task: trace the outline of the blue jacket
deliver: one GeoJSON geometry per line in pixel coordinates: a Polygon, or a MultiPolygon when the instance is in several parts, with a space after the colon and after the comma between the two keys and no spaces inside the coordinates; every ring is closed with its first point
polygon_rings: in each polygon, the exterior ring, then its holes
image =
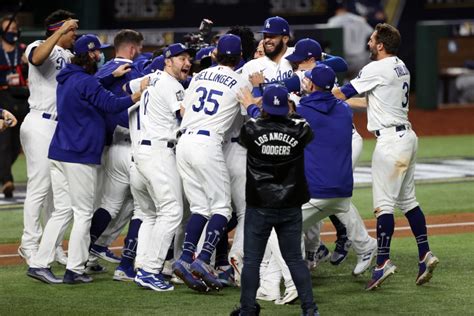
{"type": "MultiPolygon", "coordinates": [[[[134,79],[141,77],[142,75],[135,63],[131,64],[131,71],[118,78],[113,78],[112,73],[114,71],[120,66],[128,62],[122,59],[112,59],[102,66],[95,75],[106,90],[107,89],[117,96],[127,96],[128,94],[123,89],[123,85],[134,79]]],[[[111,114],[107,113],[104,115],[106,122],[106,145],[111,145],[113,134],[117,125],[127,128],[129,127],[128,122],[128,111],[126,110],[116,114],[111,114]]]]}
{"type": "Polygon", "coordinates": [[[334,198],[351,197],[353,188],[352,155],[352,111],[346,103],[334,97],[331,92],[321,92],[317,91],[305,97],[301,98],[300,103],[297,107],[296,112],[308,121],[313,131],[315,137],[305,149],[305,173],[311,198],[334,198]]]}
{"type": "Polygon", "coordinates": [[[130,96],[119,98],[103,88],[96,78],[88,73],[80,66],[68,63],[57,76],[57,103],[58,123],[50,145],[48,158],[56,160],[75,163],[92,164],[100,164],[105,141],[105,124],[103,113],[118,113],[126,109],[134,103],[130,96]]]}

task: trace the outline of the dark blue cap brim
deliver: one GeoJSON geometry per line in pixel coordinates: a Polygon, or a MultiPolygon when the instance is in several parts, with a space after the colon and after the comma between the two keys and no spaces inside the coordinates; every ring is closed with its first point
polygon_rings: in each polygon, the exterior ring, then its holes
{"type": "Polygon", "coordinates": [[[288,107],[284,107],[282,106],[276,107],[272,105],[269,105],[263,104],[263,110],[269,114],[274,115],[280,116],[284,116],[288,115],[289,111],[289,109],[288,107]]]}
{"type": "Polygon", "coordinates": [[[100,48],[98,49],[103,49],[113,46],[109,44],[101,44],[100,48]]]}
{"type": "Polygon", "coordinates": [[[257,31],[257,33],[271,34],[274,35],[284,35],[289,36],[289,31],[288,33],[284,33],[270,32],[266,30],[260,30],[262,31],[257,31]]]}
{"type": "MultiPolygon", "coordinates": [[[[303,61],[308,57],[306,56],[301,56],[294,53],[293,53],[289,55],[285,57],[285,58],[291,62],[298,62],[303,61]]],[[[310,57],[312,57],[311,55],[310,57]]]]}

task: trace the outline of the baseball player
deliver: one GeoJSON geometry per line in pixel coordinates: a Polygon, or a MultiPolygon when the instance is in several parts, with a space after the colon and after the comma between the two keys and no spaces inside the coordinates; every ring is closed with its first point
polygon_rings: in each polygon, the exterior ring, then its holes
{"type": "Polygon", "coordinates": [[[27,190],[24,205],[24,227],[20,246],[18,250],[19,255],[25,259],[28,265],[30,259],[37,251],[42,233],[40,217],[43,207],[48,218],[53,210],[51,181],[48,154],[48,149],[57,124],[56,103],[56,76],[59,72],[70,60],[72,54],[69,50],[74,43],[78,26],[78,20],[74,19],[74,14],[63,10],[58,10],[49,15],[45,20],[47,40],[38,40],[28,45],[25,53],[29,62],[28,76],[30,96],[28,100],[30,111],[26,117],[20,129],[20,137],[27,164],[27,190]]]}
{"type": "MultiPolygon", "coordinates": [[[[96,190],[98,169],[105,143],[105,122],[102,113],[120,113],[140,99],[140,93],[120,98],[105,90],[93,75],[97,70],[97,64],[100,60],[100,50],[109,45],[102,45],[96,35],[86,34],[77,40],[74,47],[75,54],[70,63],[57,75],[58,85],[58,123],[51,142],[48,156],[51,161],[51,172],[55,209],[45,228],[38,252],[31,260],[27,275],[49,284],[66,283],[71,284],[92,282],[92,278],[84,273],[85,265],[88,257],[90,244],[90,227],[93,211],[96,190]],[[63,280],[56,278],[50,269],[55,247],[59,244],[61,235],[73,217],[74,221],[69,241],[69,256],[63,280]]],[[[123,75],[128,71],[124,67],[120,67],[113,73],[114,77],[123,75]]]]}
{"type": "MultiPolygon", "coordinates": [[[[376,249],[376,240],[369,235],[355,205],[351,201],[349,212],[335,214],[329,217],[333,223],[341,222],[343,227],[345,227],[347,234],[338,232],[338,239],[336,242],[336,249],[331,257],[331,263],[336,265],[341,263],[346,257],[351,243],[357,255],[357,263],[353,271],[354,276],[364,273],[369,267],[375,255],[376,249]]],[[[330,66],[335,72],[348,70],[346,66],[344,69],[345,62],[338,57],[331,56],[323,61],[319,61],[321,54],[321,48],[318,42],[308,38],[304,38],[296,43],[294,52],[286,57],[289,60],[293,63],[298,64],[298,71],[294,72],[299,77],[299,82],[293,82],[294,77],[284,82],[294,90],[293,86],[302,89],[305,70],[311,70],[318,64],[325,64],[330,66]]],[[[362,149],[362,138],[353,125],[352,134],[352,168],[354,168],[362,149]]],[[[314,251],[315,249],[306,248],[310,251],[314,251]]]]}
{"type": "Polygon", "coordinates": [[[206,284],[208,288],[220,290],[223,286],[213,274],[210,260],[216,246],[231,216],[231,203],[230,180],[222,149],[222,143],[224,135],[241,109],[237,100],[237,94],[242,87],[250,87],[249,83],[233,70],[239,63],[242,50],[240,38],[236,35],[226,34],[220,38],[217,47],[217,66],[202,71],[194,76],[186,93],[184,104],[185,112],[181,126],[181,134],[177,147],[177,158],[178,170],[182,179],[185,193],[190,203],[191,215],[186,228],[186,232],[182,255],[173,265],[174,273],[184,281],[190,288],[200,291],[207,291],[206,284]],[[204,245],[197,258],[193,261],[194,254],[199,239],[207,222],[204,245]],[[196,280],[191,273],[200,277],[205,285],[200,280],[196,280]]]}
{"type": "Polygon", "coordinates": [[[378,244],[377,265],[367,286],[366,290],[372,290],[380,286],[384,280],[395,272],[396,267],[390,259],[390,245],[394,230],[394,207],[400,208],[407,218],[418,245],[419,263],[419,271],[416,280],[416,285],[421,285],[429,281],[439,261],[430,250],[428,241],[425,217],[415,197],[414,176],[418,143],[417,137],[407,117],[409,101],[410,73],[403,61],[396,56],[401,41],[400,32],[394,27],[386,23],[377,25],[368,42],[371,62],[362,69],[358,77],[342,87],[334,90],[334,94],[341,99],[347,99],[364,92],[367,97],[349,101],[352,107],[367,108],[368,125],[367,129],[375,134],[377,141],[372,157],[373,199],[374,213],[377,219],[377,240],[378,244]]]}
{"type": "Polygon", "coordinates": [[[163,72],[159,71],[152,74],[150,78],[150,85],[145,91],[140,103],[139,114],[141,118],[141,138],[140,146],[134,154],[134,158],[138,172],[146,179],[146,186],[154,202],[155,208],[151,209],[143,209],[145,225],[151,226],[151,237],[143,259],[142,267],[138,269],[135,281],[138,285],[157,291],[169,291],[175,288],[165,280],[162,273],[163,265],[177,229],[182,219],[183,213],[183,198],[181,180],[177,171],[175,151],[176,136],[181,118],[181,107],[184,97],[184,88],[180,82],[186,80],[191,67],[190,57],[194,50],[186,48],[182,43],[175,43],[164,49],[165,67],[163,72]]]}
{"type": "MultiPolygon", "coordinates": [[[[95,241],[106,229],[110,223],[118,228],[110,227],[109,232],[120,232],[132,216],[133,208],[133,203],[131,194],[129,173],[130,167],[130,137],[128,127],[128,112],[126,110],[119,114],[106,114],[108,137],[106,144],[111,146],[104,152],[105,170],[99,207],[94,214],[91,227],[91,238],[95,241]],[[117,220],[111,223],[113,219],[117,220]]],[[[117,96],[125,96],[129,94],[123,90],[124,84],[143,75],[133,64],[133,60],[141,53],[143,38],[142,34],[133,30],[125,29],[120,31],[115,35],[114,42],[116,57],[102,66],[96,74],[103,86],[117,96]],[[112,81],[107,79],[114,70],[123,65],[130,65],[130,71],[123,76],[112,81]]],[[[131,281],[135,278],[134,265],[135,253],[138,231],[142,221],[138,218],[134,218],[130,222],[123,250],[123,255],[114,273],[114,280],[121,281],[131,281]]],[[[91,253],[109,261],[116,261],[109,255],[108,244],[102,245],[97,243],[91,246],[91,253]]]]}

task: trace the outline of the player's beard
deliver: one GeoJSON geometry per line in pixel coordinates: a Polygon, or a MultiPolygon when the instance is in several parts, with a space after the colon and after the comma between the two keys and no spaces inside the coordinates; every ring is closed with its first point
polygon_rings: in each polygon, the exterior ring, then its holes
{"type": "Polygon", "coordinates": [[[376,48],[376,47],[372,48],[369,48],[369,58],[374,61],[376,61],[378,57],[378,52],[376,48]]]}
{"type": "Polygon", "coordinates": [[[264,50],[265,54],[268,58],[272,59],[277,56],[283,51],[284,45],[283,41],[281,39],[280,42],[277,44],[272,52],[267,51],[267,50],[264,45],[264,50]]]}

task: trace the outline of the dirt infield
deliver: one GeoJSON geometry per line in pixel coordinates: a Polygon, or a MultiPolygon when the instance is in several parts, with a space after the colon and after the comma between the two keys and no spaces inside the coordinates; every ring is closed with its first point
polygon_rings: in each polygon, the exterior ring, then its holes
{"type": "MultiPolygon", "coordinates": [[[[410,109],[409,114],[409,119],[414,129],[418,136],[462,135],[469,134],[474,134],[474,106],[467,106],[465,107],[460,107],[444,108],[433,110],[410,109]]],[[[360,135],[365,138],[374,138],[374,135],[367,131],[367,117],[366,113],[359,112],[354,114],[354,122],[360,135]]]]}
{"type": "MultiPolygon", "coordinates": [[[[427,216],[428,231],[429,235],[438,235],[462,233],[474,233],[474,213],[463,213],[459,214],[455,214],[431,216],[427,216]]],[[[0,266],[5,265],[15,265],[23,263],[22,259],[17,254],[18,244],[4,244],[0,246],[0,266]]],[[[395,237],[407,237],[412,235],[407,221],[405,217],[396,219],[395,237]]],[[[322,240],[325,242],[332,242],[336,239],[334,228],[330,222],[331,221],[326,221],[323,227],[322,234],[322,240]]],[[[366,220],[365,224],[371,236],[375,236],[375,226],[376,222],[374,218],[373,220],[366,220]]],[[[115,241],[112,246],[116,254],[120,254],[120,248],[123,244],[123,238],[119,238],[119,240],[115,241]]],[[[65,244],[67,248],[67,241],[65,244]]]]}

